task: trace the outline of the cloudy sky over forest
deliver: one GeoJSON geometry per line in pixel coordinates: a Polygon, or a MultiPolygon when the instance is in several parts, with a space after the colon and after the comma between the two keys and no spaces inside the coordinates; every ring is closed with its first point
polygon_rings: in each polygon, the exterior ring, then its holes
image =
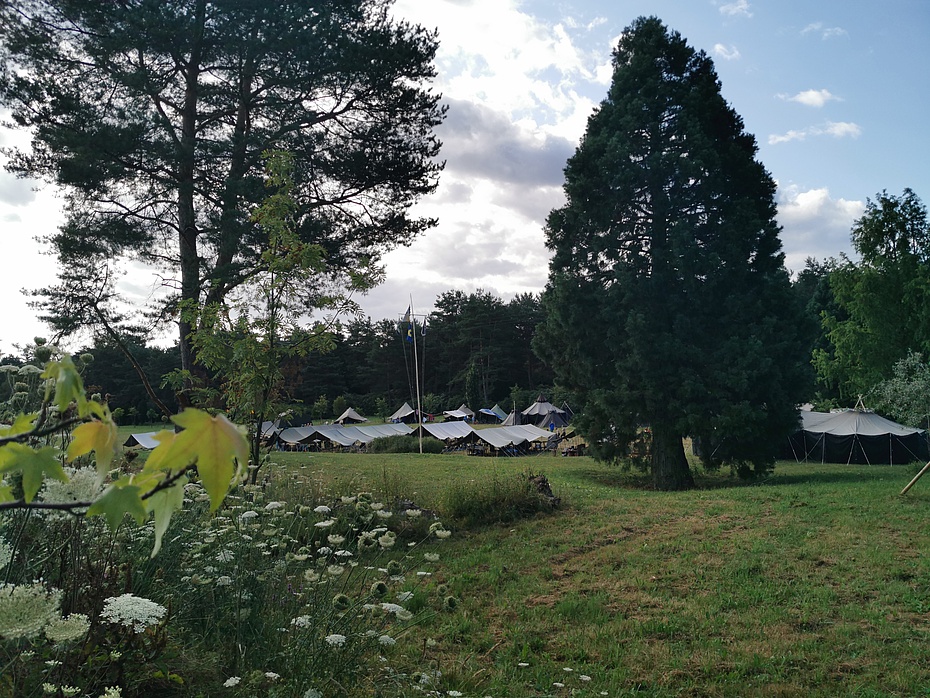
{"type": "MultiPolygon", "coordinates": [[[[869,198],[884,190],[897,195],[907,186],[930,204],[930,140],[926,135],[930,82],[930,5],[923,0],[891,0],[881,5],[856,0],[767,2],[747,0],[569,0],[565,2],[498,0],[397,0],[394,16],[438,30],[440,43],[435,86],[450,109],[439,131],[446,167],[435,195],[420,204],[419,213],[439,218],[439,225],[410,246],[387,255],[387,283],[360,300],[373,319],[394,318],[405,310],[412,294],[417,311],[427,312],[438,294],[451,289],[492,291],[506,300],[515,293],[541,291],[546,283],[548,258],[542,230],[547,212],[562,204],[562,168],[577,146],[590,113],[605,96],[610,82],[610,54],[624,28],[640,15],[655,15],[714,60],[724,95],[759,142],[759,157],[778,183],[778,208],[788,268],[799,271],[809,255],[820,259],[850,252],[849,229],[869,198]]],[[[6,268],[0,278],[6,312],[0,352],[43,331],[18,290],[54,281],[54,262],[34,239],[53,230],[60,219],[54,191],[0,172],[0,209],[6,268]]],[[[143,299],[153,287],[153,280],[136,268],[123,280],[143,299]]],[[[0,130],[0,145],[12,145],[21,136],[0,130]]]]}

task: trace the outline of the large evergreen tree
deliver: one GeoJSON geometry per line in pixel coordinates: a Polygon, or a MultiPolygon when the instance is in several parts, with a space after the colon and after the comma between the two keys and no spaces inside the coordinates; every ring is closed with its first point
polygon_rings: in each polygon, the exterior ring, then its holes
{"type": "Polygon", "coordinates": [[[547,245],[553,253],[544,301],[547,317],[536,346],[554,367],[563,386],[578,393],[584,402],[581,426],[598,455],[610,459],[621,458],[641,427],[649,427],[652,440],[651,463],[654,485],[661,490],[691,487],[693,479],[683,448],[683,435],[693,435],[714,446],[708,452],[756,472],[771,466],[776,442],[797,424],[796,404],[806,388],[804,347],[775,220],[774,181],[755,157],[758,147],[734,110],[725,103],[712,61],[655,18],[640,18],[626,29],[613,55],[613,79],[608,96],[590,118],[582,142],[565,168],[566,205],[551,212],[546,224],[547,245]]]}
{"type": "MultiPolygon", "coordinates": [[[[437,185],[439,143],[432,133],[445,111],[426,83],[434,76],[435,33],[391,18],[391,0],[280,0],[10,0],[0,3],[0,104],[11,109],[15,123],[32,130],[32,149],[12,158],[12,171],[54,182],[64,191],[67,220],[50,241],[62,264],[61,284],[48,290],[47,317],[63,331],[115,319],[111,266],[116,259],[136,259],[163,269],[167,284],[176,290],[165,309],[221,303],[250,279],[261,258],[265,240],[249,214],[264,197],[262,153],[272,148],[293,153],[297,231],[302,241],[324,248],[331,280],[364,286],[379,275],[371,269],[385,249],[408,242],[434,222],[409,216],[410,205],[437,185]]],[[[182,366],[192,369],[191,316],[179,315],[182,366]]],[[[308,310],[325,302],[329,290],[318,277],[306,293],[308,310]]]]}

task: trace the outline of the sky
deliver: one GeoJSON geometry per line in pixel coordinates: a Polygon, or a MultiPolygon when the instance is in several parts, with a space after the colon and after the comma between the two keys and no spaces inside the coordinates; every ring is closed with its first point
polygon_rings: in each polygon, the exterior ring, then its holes
{"type": "MultiPolygon", "coordinates": [[[[417,214],[437,217],[440,223],[408,246],[386,254],[386,283],[357,300],[372,319],[398,318],[412,301],[415,313],[428,313],[441,292],[486,290],[507,301],[517,293],[541,293],[549,270],[543,230],[548,211],[563,205],[563,168],[584,134],[587,118],[607,93],[611,76],[610,56],[622,32],[639,16],[654,15],[714,61],[724,96],[757,140],[760,159],[777,183],[777,204],[787,268],[797,273],[807,259],[852,254],[849,231],[867,203],[883,191],[899,196],[906,186],[930,204],[930,139],[927,134],[930,102],[930,1],[890,0],[881,4],[857,0],[570,0],[565,2],[498,0],[396,0],[393,16],[438,31],[437,77],[432,86],[449,106],[446,120],[437,130],[446,164],[436,193],[417,204],[417,214]]],[[[0,233],[5,251],[0,283],[6,317],[0,330],[0,353],[46,333],[21,291],[55,282],[55,265],[36,238],[53,232],[62,219],[55,190],[0,171],[0,233]]],[[[145,269],[133,268],[122,278],[122,288],[142,303],[159,284],[145,269]]],[[[23,135],[0,129],[0,146],[21,143],[23,135]]]]}

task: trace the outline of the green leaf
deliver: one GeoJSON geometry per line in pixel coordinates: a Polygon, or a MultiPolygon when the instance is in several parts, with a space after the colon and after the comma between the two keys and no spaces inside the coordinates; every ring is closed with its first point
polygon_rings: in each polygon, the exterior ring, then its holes
{"type": "Polygon", "coordinates": [[[147,511],[154,514],[155,530],[155,543],[150,557],[154,558],[161,548],[163,536],[169,526],[171,518],[174,512],[180,510],[183,504],[184,494],[184,486],[188,481],[186,477],[182,477],[171,487],[160,491],[145,500],[147,511]]]}
{"type": "Polygon", "coordinates": [[[0,503],[6,502],[10,502],[15,500],[12,490],[12,486],[8,485],[0,485],[0,503]]]}
{"type": "Polygon", "coordinates": [[[32,501],[46,477],[58,480],[62,482],[68,482],[68,478],[63,469],[58,457],[59,451],[52,447],[45,447],[36,450],[25,445],[13,442],[0,447],[0,473],[21,473],[24,498],[27,503],[32,501]]]}
{"type": "Polygon", "coordinates": [[[11,437],[16,436],[30,432],[34,427],[34,423],[39,413],[19,413],[15,418],[13,424],[9,426],[0,426],[0,437],[11,437]]]}
{"type": "Polygon", "coordinates": [[[92,505],[87,512],[87,516],[104,515],[111,530],[116,530],[127,513],[139,524],[143,523],[147,515],[146,508],[141,498],[141,491],[138,486],[127,484],[122,484],[118,482],[110,486],[92,505]]]}
{"type": "MultiPolygon", "coordinates": [[[[42,377],[46,379],[53,379],[55,392],[54,403],[58,408],[60,413],[64,413],[73,400],[78,404],[78,411],[81,416],[86,416],[87,410],[87,401],[81,377],[70,356],[65,354],[61,360],[48,363],[42,377]]],[[[46,399],[51,388],[51,384],[46,393],[46,399]]]]}

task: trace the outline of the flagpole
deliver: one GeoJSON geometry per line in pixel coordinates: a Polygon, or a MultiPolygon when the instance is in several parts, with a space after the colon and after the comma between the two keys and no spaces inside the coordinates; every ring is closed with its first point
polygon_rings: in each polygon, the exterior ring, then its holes
{"type": "Polygon", "coordinates": [[[423,425],[422,418],[419,373],[418,365],[416,335],[415,317],[412,301],[412,293],[410,296],[410,326],[412,329],[416,390],[417,410],[419,445],[419,453],[423,454],[422,439],[423,425]]]}

